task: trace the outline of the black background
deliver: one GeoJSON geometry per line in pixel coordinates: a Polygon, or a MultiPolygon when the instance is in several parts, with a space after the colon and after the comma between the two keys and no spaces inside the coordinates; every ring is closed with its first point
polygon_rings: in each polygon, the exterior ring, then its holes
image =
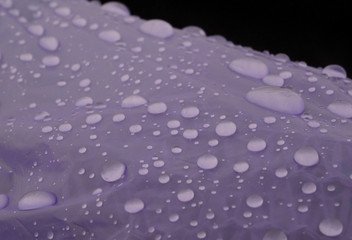
{"type": "Polygon", "coordinates": [[[193,25],[199,26],[209,35],[221,35],[236,44],[251,47],[256,50],[262,51],[267,50],[271,53],[285,53],[294,61],[305,61],[309,66],[322,67],[331,64],[338,64],[345,68],[350,78],[352,74],[352,46],[352,38],[348,36],[352,31],[352,9],[347,1],[331,1],[324,3],[326,1],[304,1],[284,0],[280,1],[260,0],[233,0],[225,1],[221,0],[215,1],[209,0],[198,1],[192,0],[184,1],[162,0],[119,0],[130,9],[131,13],[145,19],[152,19],[156,18],[165,20],[177,28],[193,25]]]}

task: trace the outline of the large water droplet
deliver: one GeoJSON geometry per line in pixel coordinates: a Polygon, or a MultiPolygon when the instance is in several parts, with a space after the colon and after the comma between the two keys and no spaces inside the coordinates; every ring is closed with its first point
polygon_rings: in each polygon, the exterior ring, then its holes
{"type": "Polygon", "coordinates": [[[30,32],[32,35],[37,36],[42,36],[44,34],[44,30],[45,31],[43,26],[36,24],[31,24],[33,25],[29,25],[27,28],[28,32],[30,32]]]}
{"type": "Polygon", "coordinates": [[[103,10],[110,13],[115,14],[122,16],[129,16],[130,14],[129,10],[124,4],[117,2],[108,2],[102,5],[102,10],[103,10]]]}
{"type": "Polygon", "coordinates": [[[192,200],[193,200],[194,196],[194,191],[191,189],[184,189],[180,191],[179,191],[177,195],[178,200],[182,202],[188,202],[192,200]]]}
{"type": "Polygon", "coordinates": [[[163,102],[155,102],[157,103],[153,103],[148,106],[148,112],[151,114],[159,114],[163,113],[167,111],[167,105],[163,102]]]}
{"type": "Polygon", "coordinates": [[[319,161],[319,157],[318,153],[315,148],[308,146],[304,146],[297,150],[294,154],[294,159],[299,165],[303,166],[308,167],[316,165],[319,161]]]}
{"type": "Polygon", "coordinates": [[[143,105],[147,103],[147,100],[144,98],[138,95],[131,95],[123,99],[121,106],[124,108],[132,108],[137,107],[143,105]]]}
{"type": "Polygon", "coordinates": [[[235,123],[231,121],[224,121],[222,122],[221,122],[217,125],[215,130],[218,136],[225,137],[233,135],[236,131],[237,128],[235,123]]]}
{"type": "Polygon", "coordinates": [[[198,131],[195,129],[186,129],[183,133],[183,137],[187,139],[191,139],[190,140],[194,139],[198,137],[198,131]]]}
{"type": "Polygon", "coordinates": [[[92,105],[93,103],[93,99],[91,97],[85,96],[86,97],[82,97],[77,100],[75,104],[78,107],[84,107],[88,105],[92,105]]]}
{"type": "Polygon", "coordinates": [[[276,229],[272,229],[267,232],[266,233],[263,238],[263,240],[287,240],[287,237],[285,233],[280,230],[276,229]]]}
{"type": "Polygon", "coordinates": [[[248,143],[247,145],[247,149],[252,152],[258,152],[263,151],[266,147],[266,141],[264,139],[255,137],[256,138],[251,139],[248,143]]]}
{"type": "Polygon", "coordinates": [[[189,106],[184,108],[181,110],[181,116],[185,118],[193,118],[198,116],[200,112],[200,111],[197,107],[193,106],[189,106]]]}
{"type": "Polygon", "coordinates": [[[327,65],[322,71],[322,73],[327,75],[329,77],[342,78],[346,78],[347,76],[347,74],[344,68],[338,65],[327,65]]]}
{"type": "Polygon", "coordinates": [[[113,182],[121,179],[124,175],[126,168],[125,164],[122,163],[118,161],[114,161],[116,162],[111,162],[104,164],[101,174],[102,179],[107,182],[113,182]]]}
{"type": "Polygon", "coordinates": [[[197,161],[197,164],[199,168],[206,170],[208,170],[216,168],[218,164],[218,158],[211,154],[206,154],[201,156],[200,156],[197,161]]]}
{"type": "Polygon", "coordinates": [[[352,104],[348,102],[344,101],[336,101],[328,105],[327,109],[333,113],[343,118],[352,118],[352,104]]]}
{"type": "Polygon", "coordinates": [[[314,194],[312,193],[316,192],[317,188],[316,184],[312,182],[307,182],[303,184],[301,189],[303,193],[308,194],[314,194]]]}
{"type": "Polygon", "coordinates": [[[272,110],[283,113],[294,114],[299,114],[303,112],[305,108],[304,102],[300,95],[289,89],[285,88],[281,88],[273,86],[264,86],[253,89],[246,94],[246,99],[250,102],[259,106],[272,110]]]}
{"type": "Polygon", "coordinates": [[[143,33],[156,37],[161,38],[167,38],[172,36],[173,34],[173,27],[168,23],[162,20],[156,19],[152,20],[150,20],[145,22],[141,24],[140,29],[143,33]]]}
{"type": "Polygon", "coordinates": [[[5,208],[8,204],[9,203],[9,199],[7,195],[5,194],[0,194],[0,209],[1,209],[5,208]]]}
{"type": "Polygon", "coordinates": [[[268,84],[266,85],[281,87],[284,85],[284,80],[281,76],[277,75],[268,75],[266,76],[262,79],[263,83],[268,84]]]}
{"type": "Polygon", "coordinates": [[[124,206],[125,211],[129,213],[134,214],[139,212],[143,210],[144,208],[144,203],[141,199],[137,198],[134,198],[127,201],[124,206]]]}
{"type": "Polygon", "coordinates": [[[50,55],[46,56],[42,58],[42,62],[45,66],[49,67],[53,67],[59,65],[60,63],[60,58],[57,56],[53,55],[50,55]]]}
{"type": "Polygon", "coordinates": [[[343,231],[343,226],[340,220],[339,220],[335,218],[326,218],[322,220],[319,225],[319,229],[322,234],[329,237],[335,237],[340,235],[343,231]]]}
{"type": "Polygon", "coordinates": [[[68,132],[72,130],[72,125],[68,123],[63,123],[65,124],[61,124],[58,129],[59,129],[60,132],[68,132]]]}
{"type": "Polygon", "coordinates": [[[246,172],[249,168],[249,166],[248,162],[244,161],[238,161],[240,162],[236,162],[233,167],[233,170],[238,173],[242,173],[246,172]]]}
{"type": "Polygon", "coordinates": [[[100,32],[98,36],[99,36],[99,38],[105,41],[110,43],[114,43],[120,40],[121,38],[121,37],[120,33],[114,30],[106,30],[101,32],[100,32]]]}
{"type": "Polygon", "coordinates": [[[266,76],[269,72],[267,65],[263,62],[257,59],[246,57],[244,58],[240,58],[233,61],[229,64],[230,69],[236,72],[246,76],[258,79],[261,79],[266,76]]]}
{"type": "Polygon", "coordinates": [[[101,114],[95,113],[96,114],[92,114],[86,117],[86,123],[90,125],[96,124],[100,122],[103,119],[101,114]]]}
{"type": "Polygon", "coordinates": [[[255,194],[250,196],[246,199],[246,203],[249,207],[253,208],[257,208],[262,206],[264,202],[263,198],[259,195],[257,194],[255,194]]]}
{"type": "Polygon", "coordinates": [[[44,36],[46,37],[42,37],[39,41],[39,45],[44,49],[48,51],[56,51],[58,49],[59,45],[59,41],[55,37],[51,36],[44,36]]]}
{"type": "Polygon", "coordinates": [[[33,191],[26,194],[19,200],[18,204],[18,208],[21,210],[32,210],[50,206],[55,205],[57,201],[56,195],[54,193],[45,191],[33,191]]]}

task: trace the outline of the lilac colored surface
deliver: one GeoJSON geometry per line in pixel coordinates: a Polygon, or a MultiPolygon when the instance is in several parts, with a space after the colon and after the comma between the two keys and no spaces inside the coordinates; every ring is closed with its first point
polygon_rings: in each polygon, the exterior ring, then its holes
{"type": "Polygon", "coordinates": [[[79,0],[72,1],[0,0],[0,239],[129,239],[205,239],[228,240],[251,239],[277,240],[292,239],[352,239],[351,202],[352,171],[351,124],[352,111],[351,96],[351,81],[340,66],[330,66],[324,69],[311,68],[303,63],[292,62],[284,55],[275,56],[232,44],[220,37],[206,37],[200,28],[190,27],[179,30],[160,20],[146,21],[130,15],[128,9],[120,5],[109,5],[102,8],[97,4],[79,0]]]}

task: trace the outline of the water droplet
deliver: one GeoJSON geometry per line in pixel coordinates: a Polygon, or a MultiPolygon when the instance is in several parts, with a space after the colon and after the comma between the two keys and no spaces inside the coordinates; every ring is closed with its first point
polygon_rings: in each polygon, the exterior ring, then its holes
{"type": "Polygon", "coordinates": [[[44,30],[43,26],[36,24],[31,24],[33,25],[29,25],[27,29],[32,35],[37,36],[41,36],[43,35],[45,30],[44,30]]]}
{"type": "Polygon", "coordinates": [[[197,161],[197,164],[199,168],[206,170],[208,170],[216,168],[218,164],[218,160],[214,155],[210,154],[207,154],[200,156],[197,161]]]}
{"type": "Polygon", "coordinates": [[[281,88],[273,86],[264,86],[253,89],[246,94],[246,99],[250,102],[259,106],[272,110],[283,113],[292,114],[299,114],[303,112],[305,108],[304,102],[301,96],[289,89],[285,88],[281,88]]]}
{"type": "Polygon", "coordinates": [[[72,130],[72,125],[68,123],[63,123],[65,124],[61,124],[58,129],[59,129],[60,132],[68,132],[72,130]]]}
{"type": "Polygon", "coordinates": [[[18,208],[21,210],[32,210],[50,206],[55,205],[57,201],[56,195],[54,193],[45,191],[33,191],[26,194],[19,200],[18,204],[18,208]]]}
{"type": "Polygon", "coordinates": [[[82,97],[77,100],[75,104],[75,106],[80,107],[84,107],[90,105],[94,104],[93,103],[93,99],[91,97],[85,96],[86,97],[82,97]]]}
{"type": "Polygon", "coordinates": [[[137,107],[143,105],[147,103],[147,100],[144,98],[138,95],[131,95],[123,99],[121,106],[124,108],[132,108],[137,107]]]}
{"type": "Polygon", "coordinates": [[[87,78],[85,79],[84,79],[79,82],[79,86],[83,88],[87,87],[91,84],[91,80],[87,78]]]}
{"type": "Polygon", "coordinates": [[[144,208],[144,203],[141,199],[137,198],[134,198],[127,201],[124,206],[125,211],[131,214],[134,214],[139,212],[143,210],[144,208]]]}
{"type": "Polygon", "coordinates": [[[92,114],[86,117],[86,120],[85,120],[87,124],[91,125],[99,123],[102,119],[102,115],[97,113],[93,114],[92,114]]]}
{"type": "Polygon", "coordinates": [[[262,206],[264,202],[263,198],[259,195],[257,194],[255,194],[250,196],[246,199],[246,203],[249,207],[253,208],[257,208],[262,206]]]}
{"type": "Polygon", "coordinates": [[[343,226],[340,220],[339,220],[335,218],[326,218],[322,220],[319,225],[319,229],[322,234],[328,237],[335,237],[340,235],[343,231],[343,226]]]}
{"type": "Polygon", "coordinates": [[[130,15],[130,11],[129,10],[124,4],[117,2],[108,2],[102,5],[102,10],[103,10],[110,13],[122,16],[128,16],[130,15]]]}
{"type": "Polygon", "coordinates": [[[159,114],[163,113],[167,111],[167,105],[163,102],[155,102],[157,103],[153,103],[148,106],[148,112],[151,114],[159,114]]]}
{"type": "Polygon", "coordinates": [[[312,194],[316,192],[317,188],[316,184],[312,182],[307,182],[303,184],[301,189],[303,193],[308,194],[312,194]]]}
{"type": "Polygon", "coordinates": [[[170,122],[169,120],[167,124],[168,128],[170,128],[172,129],[180,127],[181,124],[180,121],[176,120],[170,120],[170,122]]]}
{"type": "Polygon", "coordinates": [[[117,122],[115,123],[122,122],[124,119],[125,121],[125,115],[121,113],[120,114],[116,114],[114,115],[112,120],[114,121],[112,122],[117,122]]]}
{"type": "Polygon", "coordinates": [[[266,141],[264,139],[255,137],[256,138],[251,139],[248,143],[247,145],[247,149],[252,152],[258,152],[262,151],[266,148],[267,144],[266,146],[266,141]]]}
{"type": "Polygon", "coordinates": [[[186,129],[183,133],[183,137],[187,139],[191,139],[190,140],[194,139],[198,137],[198,131],[195,129],[186,129]]]}
{"type": "Polygon", "coordinates": [[[233,135],[236,131],[237,128],[235,123],[231,121],[222,121],[217,125],[215,130],[217,135],[221,137],[227,137],[233,135]]]}
{"type": "Polygon", "coordinates": [[[276,229],[272,229],[267,232],[266,233],[263,238],[263,240],[287,240],[287,237],[285,233],[280,230],[276,229]]]}
{"type": "Polygon", "coordinates": [[[328,105],[327,109],[333,113],[343,118],[352,118],[352,104],[348,102],[342,101],[336,101],[328,105]]]}
{"type": "Polygon", "coordinates": [[[346,78],[347,76],[347,74],[345,70],[342,66],[336,65],[327,65],[322,71],[322,73],[327,75],[328,77],[341,78],[346,78]]]}
{"type": "Polygon", "coordinates": [[[268,75],[266,76],[262,79],[263,83],[268,84],[266,85],[281,87],[284,85],[284,80],[281,76],[277,75],[268,75]]]}
{"type": "Polygon", "coordinates": [[[173,34],[173,27],[168,23],[162,20],[156,19],[152,20],[150,20],[145,22],[140,25],[140,29],[143,33],[159,38],[167,38],[172,36],[173,34]]]}
{"type": "Polygon", "coordinates": [[[60,63],[60,58],[57,56],[53,55],[50,55],[46,56],[42,58],[42,62],[45,66],[49,67],[53,67],[59,65],[60,63]]]}
{"type": "Polygon", "coordinates": [[[79,16],[75,16],[72,21],[73,24],[78,27],[85,27],[87,25],[87,21],[86,19],[79,16]]]}
{"type": "Polygon", "coordinates": [[[288,172],[286,168],[279,168],[277,169],[276,169],[275,173],[276,177],[281,178],[283,178],[287,176],[288,172]]]}
{"type": "Polygon", "coordinates": [[[249,168],[249,166],[248,162],[244,161],[238,161],[240,162],[236,162],[233,167],[233,170],[238,173],[242,173],[246,172],[249,168]]]}
{"type": "Polygon", "coordinates": [[[51,36],[44,36],[46,37],[42,37],[39,41],[39,45],[44,49],[48,51],[56,51],[58,49],[59,45],[59,41],[55,37],[51,36]]]}
{"type": "Polygon", "coordinates": [[[235,60],[230,63],[229,68],[234,71],[240,74],[250,77],[258,79],[261,79],[266,76],[269,72],[269,70],[266,64],[260,60],[252,58],[246,57],[244,58],[240,58],[235,60]]]}
{"type": "Polygon", "coordinates": [[[294,159],[299,165],[303,166],[308,167],[316,165],[319,161],[319,157],[318,153],[315,148],[308,146],[304,146],[297,150],[294,154],[294,159]]]}
{"type": "Polygon", "coordinates": [[[182,202],[188,202],[192,200],[193,200],[194,196],[194,191],[191,189],[184,189],[180,191],[179,191],[177,195],[178,200],[182,202]]]}
{"type": "Polygon", "coordinates": [[[177,222],[179,219],[179,215],[177,214],[171,214],[169,217],[169,221],[175,223],[173,222],[177,222]]]}
{"type": "Polygon", "coordinates": [[[115,162],[111,162],[104,164],[101,174],[102,179],[107,182],[113,182],[121,179],[124,175],[126,170],[126,165],[118,161],[113,161],[115,162]]]}
{"type": "Polygon", "coordinates": [[[99,37],[100,39],[110,43],[114,43],[120,40],[121,38],[121,37],[120,33],[114,30],[107,30],[103,31],[99,33],[99,37]]]}
{"type": "Polygon", "coordinates": [[[5,208],[8,204],[9,203],[9,199],[7,195],[5,194],[0,194],[0,209],[1,209],[5,208]]]}
{"type": "Polygon", "coordinates": [[[136,125],[131,125],[129,128],[130,133],[134,133],[132,134],[138,133],[142,131],[142,126],[138,124],[134,124],[136,125]]]}
{"type": "Polygon", "coordinates": [[[188,106],[190,107],[186,107],[181,110],[181,116],[185,118],[193,118],[198,116],[200,112],[198,108],[194,106],[188,106]]]}
{"type": "Polygon", "coordinates": [[[60,7],[55,10],[56,14],[60,15],[58,16],[66,17],[70,15],[71,13],[71,12],[70,8],[66,7],[60,7]]]}
{"type": "Polygon", "coordinates": [[[24,62],[28,62],[33,60],[33,55],[29,53],[25,53],[20,55],[19,59],[24,62]]]}

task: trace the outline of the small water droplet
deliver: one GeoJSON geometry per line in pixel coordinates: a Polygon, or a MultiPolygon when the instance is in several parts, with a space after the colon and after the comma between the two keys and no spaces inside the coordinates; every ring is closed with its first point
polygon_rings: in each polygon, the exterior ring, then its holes
{"type": "Polygon", "coordinates": [[[314,166],[314,165],[318,164],[319,160],[319,156],[318,153],[315,148],[308,146],[304,146],[297,150],[294,154],[294,160],[300,165],[306,167],[314,166]]]}
{"type": "Polygon", "coordinates": [[[284,80],[281,76],[277,75],[268,75],[266,76],[262,79],[263,83],[268,84],[266,85],[281,87],[284,85],[284,80]]]}
{"type": "Polygon", "coordinates": [[[114,115],[112,120],[114,121],[112,122],[119,123],[117,122],[122,122],[126,118],[124,114],[120,113],[121,114],[116,114],[114,115]]]}
{"type": "Polygon", "coordinates": [[[29,25],[27,29],[32,35],[37,36],[42,36],[44,34],[44,30],[45,31],[43,26],[36,24],[31,24],[33,25],[29,25]]]}
{"type": "Polygon", "coordinates": [[[139,212],[143,210],[144,208],[144,203],[141,199],[137,198],[134,198],[127,201],[124,206],[125,211],[131,214],[134,214],[139,212]]]}
{"type": "Polygon", "coordinates": [[[194,139],[198,137],[198,131],[195,129],[186,129],[183,133],[183,137],[186,139],[190,139],[190,140],[194,139]]]}
{"type": "Polygon", "coordinates": [[[108,2],[102,5],[102,10],[103,10],[110,13],[122,16],[129,16],[130,14],[130,12],[128,8],[123,4],[119,2],[108,2]]]}

